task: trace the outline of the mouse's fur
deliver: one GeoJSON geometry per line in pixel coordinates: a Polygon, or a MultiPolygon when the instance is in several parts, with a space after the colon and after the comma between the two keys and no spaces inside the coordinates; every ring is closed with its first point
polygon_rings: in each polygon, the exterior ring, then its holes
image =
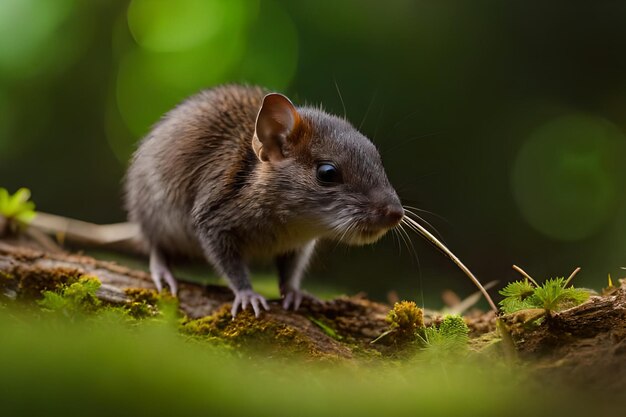
{"type": "Polygon", "coordinates": [[[380,157],[374,145],[346,121],[314,108],[294,108],[286,98],[255,87],[228,85],[203,91],[188,99],[165,115],[141,143],[132,160],[126,179],[126,204],[131,221],[138,222],[152,252],[151,269],[157,285],[162,278],[175,287],[167,262],[177,257],[206,258],[229,282],[237,296],[233,311],[250,301],[255,308],[265,300],[252,292],[245,263],[250,256],[276,256],[283,295],[293,297],[285,304],[299,304],[299,282],[317,239],[324,238],[338,239],[350,244],[363,244],[373,242],[398,223],[403,212],[399,200],[384,171],[380,157]],[[324,162],[335,164],[341,174],[341,183],[321,184],[316,175],[319,164],[324,162]]]}

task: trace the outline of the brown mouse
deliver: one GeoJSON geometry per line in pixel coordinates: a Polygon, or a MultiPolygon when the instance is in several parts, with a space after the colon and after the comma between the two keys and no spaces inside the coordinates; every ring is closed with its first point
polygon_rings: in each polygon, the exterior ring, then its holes
{"type": "Polygon", "coordinates": [[[267,300],[252,290],[246,261],[253,256],[274,256],[278,269],[283,307],[297,309],[303,297],[300,282],[318,239],[332,239],[356,246],[374,242],[400,223],[405,211],[386,175],[377,148],[347,121],[313,107],[296,107],[284,96],[255,86],[225,85],[202,91],[186,100],[165,115],[142,141],[132,159],[126,178],[126,205],[131,221],[138,223],[150,250],[150,272],[159,291],[165,281],[174,295],[177,291],[177,285],[170,269],[170,262],[179,258],[204,258],[227,280],[235,294],[232,315],[250,304],[258,317],[261,307],[268,309],[267,300]]]}

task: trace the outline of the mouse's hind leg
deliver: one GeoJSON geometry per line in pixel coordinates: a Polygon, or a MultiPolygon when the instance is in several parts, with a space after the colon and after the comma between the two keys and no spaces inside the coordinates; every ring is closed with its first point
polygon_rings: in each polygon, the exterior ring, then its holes
{"type": "Polygon", "coordinates": [[[164,283],[168,284],[171,294],[175,296],[177,292],[177,282],[172,273],[166,257],[160,249],[153,247],[150,253],[150,271],[152,279],[158,291],[161,292],[164,283]]]}

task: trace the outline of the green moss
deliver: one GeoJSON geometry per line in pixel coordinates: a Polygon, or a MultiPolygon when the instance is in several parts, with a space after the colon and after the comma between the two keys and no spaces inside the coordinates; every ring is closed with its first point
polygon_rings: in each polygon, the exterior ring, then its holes
{"type": "Polygon", "coordinates": [[[46,291],[42,292],[43,298],[37,302],[43,309],[54,312],[59,312],[70,316],[74,316],[78,314],[88,314],[93,313],[101,307],[102,302],[97,298],[96,293],[101,285],[100,281],[95,277],[91,276],[82,276],[75,283],[62,285],[57,291],[46,291]]]}
{"type": "Polygon", "coordinates": [[[178,299],[172,296],[169,292],[165,291],[161,293],[151,289],[139,288],[127,288],[124,291],[128,298],[124,307],[130,316],[137,319],[152,318],[160,318],[169,321],[174,321],[178,318],[179,312],[178,299]]]}
{"type": "Polygon", "coordinates": [[[159,301],[160,297],[157,291],[152,289],[138,288],[126,288],[124,291],[127,296],[131,299],[136,302],[144,302],[147,304],[154,305],[156,306],[159,301]]]}
{"type": "Polygon", "coordinates": [[[402,349],[415,342],[417,335],[417,330],[424,327],[423,316],[423,312],[413,301],[403,301],[401,302],[396,302],[393,309],[389,311],[386,320],[389,324],[389,328],[371,343],[384,342],[395,345],[397,348],[402,349]]]}
{"type": "Polygon", "coordinates": [[[278,357],[288,357],[305,355],[309,357],[332,360],[337,359],[336,356],[319,351],[311,340],[293,327],[267,318],[257,318],[249,311],[245,310],[241,312],[233,319],[228,304],[224,306],[212,315],[196,319],[185,318],[181,322],[181,333],[197,338],[203,338],[210,341],[215,340],[226,342],[229,346],[271,353],[273,357],[279,351],[278,357]]]}
{"type": "Polygon", "coordinates": [[[448,315],[444,317],[439,326],[439,333],[444,337],[451,338],[464,339],[467,341],[469,332],[469,328],[462,317],[458,315],[448,315]]]}
{"type": "Polygon", "coordinates": [[[417,329],[424,327],[423,316],[423,312],[413,301],[402,301],[394,304],[394,308],[388,313],[386,320],[389,324],[390,330],[394,330],[397,336],[402,338],[407,337],[412,338],[417,329]]]}
{"type": "Polygon", "coordinates": [[[483,334],[478,337],[469,339],[468,343],[468,347],[471,351],[489,354],[494,353],[494,351],[501,342],[502,339],[496,330],[483,334]]]}
{"type": "Polygon", "coordinates": [[[233,321],[228,304],[212,315],[198,319],[180,318],[177,299],[168,294],[160,294],[152,290],[144,289],[126,289],[128,300],[124,305],[118,306],[109,305],[99,300],[96,294],[101,285],[97,277],[81,276],[74,271],[61,272],[57,270],[55,274],[21,274],[19,283],[29,284],[28,293],[36,299],[41,298],[36,302],[42,310],[72,319],[85,318],[96,320],[101,316],[112,320],[138,324],[146,320],[177,324],[182,333],[196,340],[203,339],[218,344],[226,343],[230,346],[273,351],[278,348],[283,356],[291,356],[298,354],[323,358],[330,358],[333,356],[319,351],[311,340],[293,327],[270,319],[257,319],[251,312],[243,311],[233,321]],[[41,293],[36,292],[41,289],[41,293]]]}
{"type": "Polygon", "coordinates": [[[159,296],[157,292],[149,289],[135,288],[125,288],[125,293],[129,298],[125,306],[127,311],[130,316],[138,319],[157,316],[159,313],[158,307],[159,300],[159,296]]]}

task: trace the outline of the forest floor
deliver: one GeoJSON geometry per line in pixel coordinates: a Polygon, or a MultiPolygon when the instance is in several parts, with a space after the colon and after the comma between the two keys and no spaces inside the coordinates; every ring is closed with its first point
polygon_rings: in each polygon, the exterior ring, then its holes
{"type": "MultiPolygon", "coordinates": [[[[121,307],[136,317],[158,315],[164,304],[170,302],[177,307],[178,332],[194,339],[208,341],[254,358],[290,358],[309,363],[367,366],[382,361],[393,363],[412,361],[417,349],[415,343],[407,342],[390,331],[389,313],[393,306],[372,301],[362,296],[343,296],[331,300],[315,302],[306,300],[297,312],[283,310],[278,300],[270,300],[270,309],[258,318],[246,310],[233,318],[229,312],[233,296],[227,287],[181,282],[177,301],[156,292],[148,274],[118,264],[64,251],[50,251],[29,239],[0,239],[0,305],[37,303],[47,291],[54,292],[80,281],[83,277],[95,277],[100,283],[95,294],[101,305],[121,307]]],[[[558,312],[552,312],[539,321],[532,319],[538,311],[526,310],[499,317],[500,326],[496,326],[496,313],[471,310],[463,316],[469,330],[469,351],[482,361],[512,364],[540,386],[583,390],[589,393],[600,392],[608,398],[621,394],[626,386],[626,279],[621,279],[619,284],[591,297],[583,304],[558,312]]],[[[437,326],[444,316],[437,312],[425,312],[423,318],[424,326],[437,326]]]]}

